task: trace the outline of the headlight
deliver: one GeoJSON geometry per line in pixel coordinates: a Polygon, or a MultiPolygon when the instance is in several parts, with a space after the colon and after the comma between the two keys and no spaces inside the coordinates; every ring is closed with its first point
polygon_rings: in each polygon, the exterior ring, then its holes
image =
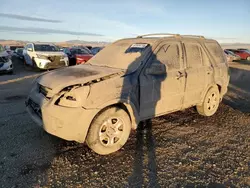
{"type": "Polygon", "coordinates": [[[88,94],[89,94],[90,88],[89,86],[83,86],[81,87],[77,87],[73,88],[69,91],[64,92],[58,100],[57,99],[56,105],[67,107],[71,107],[73,108],[77,107],[81,107],[84,103],[87,98],[88,94]]]}
{"type": "Polygon", "coordinates": [[[35,54],[37,55],[37,58],[42,59],[48,59],[48,57],[44,55],[39,54],[35,54]]]}

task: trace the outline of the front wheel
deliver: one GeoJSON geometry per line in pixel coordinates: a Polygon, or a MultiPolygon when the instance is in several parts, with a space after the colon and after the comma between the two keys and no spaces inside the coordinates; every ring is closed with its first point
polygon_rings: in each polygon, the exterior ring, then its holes
{"type": "Polygon", "coordinates": [[[246,60],[250,61],[250,56],[246,58],[248,59],[246,60]]]}
{"type": "Polygon", "coordinates": [[[220,94],[217,86],[212,86],[207,92],[203,101],[202,105],[198,106],[196,106],[197,110],[200,115],[207,116],[211,116],[215,114],[219,106],[220,100],[220,94]]]}
{"type": "Polygon", "coordinates": [[[98,115],[93,121],[90,127],[87,137],[86,142],[89,147],[90,148],[95,152],[101,155],[105,155],[118,151],[127,141],[130,134],[131,128],[131,123],[130,119],[128,115],[123,109],[115,107],[112,107],[105,110],[98,115]]]}

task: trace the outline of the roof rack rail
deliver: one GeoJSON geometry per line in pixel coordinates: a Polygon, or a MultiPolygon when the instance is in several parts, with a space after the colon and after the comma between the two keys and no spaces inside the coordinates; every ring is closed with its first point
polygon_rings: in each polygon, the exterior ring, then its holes
{"type": "Polygon", "coordinates": [[[200,35],[182,35],[178,34],[166,33],[155,33],[151,34],[148,34],[137,36],[137,38],[140,38],[152,36],[161,36],[159,35],[167,36],[182,37],[189,37],[200,38],[205,39],[205,37],[200,35]]]}
{"type": "Polygon", "coordinates": [[[137,36],[137,38],[140,38],[152,36],[157,36],[161,35],[172,36],[178,37],[181,35],[179,34],[165,33],[154,33],[152,34],[148,34],[137,36]]]}

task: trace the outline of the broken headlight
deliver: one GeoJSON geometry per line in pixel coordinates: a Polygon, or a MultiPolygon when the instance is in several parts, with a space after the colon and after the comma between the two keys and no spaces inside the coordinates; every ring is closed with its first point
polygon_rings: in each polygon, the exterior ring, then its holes
{"type": "Polygon", "coordinates": [[[81,87],[74,87],[72,88],[68,91],[63,91],[63,93],[59,99],[57,100],[56,104],[60,106],[76,108],[74,107],[81,107],[84,103],[87,98],[88,95],[90,90],[89,86],[83,86],[81,87]]]}
{"type": "Polygon", "coordinates": [[[44,55],[39,54],[35,54],[37,55],[37,58],[42,59],[48,59],[48,57],[44,55]]]}

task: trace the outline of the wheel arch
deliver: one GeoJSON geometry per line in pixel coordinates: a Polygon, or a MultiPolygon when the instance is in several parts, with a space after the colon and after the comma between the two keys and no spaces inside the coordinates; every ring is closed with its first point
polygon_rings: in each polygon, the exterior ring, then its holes
{"type": "Polygon", "coordinates": [[[139,115],[138,111],[135,106],[133,102],[125,100],[117,99],[110,101],[105,103],[97,108],[98,110],[92,119],[91,124],[95,118],[101,113],[105,110],[112,107],[118,107],[124,110],[128,115],[131,121],[131,127],[134,131],[136,129],[138,124],[139,124],[140,120],[139,119],[139,115]]]}

